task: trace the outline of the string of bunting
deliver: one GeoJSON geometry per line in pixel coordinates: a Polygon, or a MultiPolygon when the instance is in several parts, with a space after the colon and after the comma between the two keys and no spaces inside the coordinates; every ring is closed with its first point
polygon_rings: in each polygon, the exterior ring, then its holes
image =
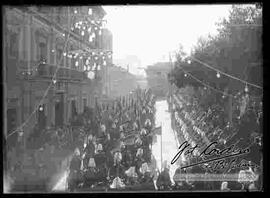
{"type": "Polygon", "coordinates": [[[200,60],[192,56],[190,56],[191,59],[197,62],[206,67],[216,71],[217,73],[217,77],[220,78],[220,74],[222,74],[228,77],[241,82],[245,84],[245,85],[249,85],[255,87],[259,89],[264,89],[261,86],[248,82],[239,78],[224,72],[220,70],[215,68],[204,62],[203,62],[200,60]]]}
{"type": "MultiPolygon", "coordinates": [[[[189,72],[186,71],[183,67],[179,66],[177,67],[180,68],[183,72],[184,70],[185,75],[184,75],[185,77],[189,76],[206,87],[207,87],[213,90],[222,94],[223,94],[223,99],[224,97],[225,96],[230,96],[234,98],[237,98],[237,95],[233,95],[220,90],[213,87],[205,83],[197,78],[189,72]]],[[[257,96],[250,96],[249,94],[249,97],[256,98],[261,98],[262,96],[263,95],[257,96]]],[[[245,92],[247,92],[249,91],[245,89],[245,92]]]]}

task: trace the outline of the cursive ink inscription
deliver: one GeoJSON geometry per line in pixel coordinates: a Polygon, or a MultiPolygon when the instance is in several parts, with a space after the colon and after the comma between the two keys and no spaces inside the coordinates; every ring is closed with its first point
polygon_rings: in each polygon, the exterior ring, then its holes
{"type": "Polygon", "coordinates": [[[177,154],[174,157],[171,162],[171,164],[173,164],[177,161],[184,151],[185,151],[184,155],[186,156],[188,155],[192,155],[195,149],[198,148],[198,145],[193,146],[195,147],[189,148],[191,145],[186,141],[184,142],[179,146],[179,150],[177,154]]]}
{"type": "MultiPolygon", "coordinates": [[[[241,155],[246,154],[250,152],[249,148],[241,149],[237,149],[234,144],[230,145],[230,146],[223,149],[221,149],[214,147],[217,143],[218,142],[213,142],[206,146],[203,150],[198,156],[204,158],[204,157],[208,157],[213,155],[217,156],[216,158],[203,161],[193,164],[183,167],[182,168],[182,169],[185,168],[201,164],[206,163],[213,161],[221,160],[223,159],[241,155]]],[[[171,164],[174,164],[179,158],[183,153],[185,156],[189,155],[193,155],[193,151],[194,153],[195,149],[198,149],[198,145],[196,145],[193,147],[186,141],[179,146],[179,150],[177,154],[174,157],[171,162],[171,164]]]]}

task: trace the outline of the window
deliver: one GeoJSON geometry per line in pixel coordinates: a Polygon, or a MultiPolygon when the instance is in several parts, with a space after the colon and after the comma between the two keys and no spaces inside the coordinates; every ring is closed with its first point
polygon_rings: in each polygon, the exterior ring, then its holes
{"type": "Polygon", "coordinates": [[[10,38],[9,36],[10,40],[9,41],[10,45],[9,52],[10,56],[16,57],[17,56],[18,48],[18,37],[17,33],[11,33],[10,38]]]}
{"type": "Polygon", "coordinates": [[[57,49],[57,64],[63,65],[63,58],[61,58],[63,53],[63,50],[61,49],[57,49]],[[61,63],[60,61],[61,59],[61,63]]]}
{"type": "Polygon", "coordinates": [[[76,101],[74,100],[72,100],[71,103],[71,115],[73,118],[76,114],[77,115],[76,101]]]}
{"type": "Polygon", "coordinates": [[[85,97],[83,100],[83,103],[84,111],[87,106],[87,99],[85,97]]]}
{"type": "Polygon", "coordinates": [[[38,59],[41,60],[46,60],[47,58],[47,45],[45,43],[41,42],[41,44],[40,42],[38,46],[39,48],[39,55],[38,59]]]}

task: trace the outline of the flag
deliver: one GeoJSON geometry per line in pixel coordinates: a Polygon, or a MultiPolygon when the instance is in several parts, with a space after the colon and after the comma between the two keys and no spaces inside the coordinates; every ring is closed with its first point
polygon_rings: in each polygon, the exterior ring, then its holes
{"type": "Polygon", "coordinates": [[[149,135],[151,134],[154,135],[161,135],[162,131],[162,127],[160,126],[161,127],[157,127],[154,129],[153,130],[149,135]]]}

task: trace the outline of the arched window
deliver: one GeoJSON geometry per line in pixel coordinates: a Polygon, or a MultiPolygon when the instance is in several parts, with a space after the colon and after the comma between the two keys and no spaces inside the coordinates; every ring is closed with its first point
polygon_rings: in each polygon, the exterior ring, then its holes
{"type": "Polygon", "coordinates": [[[63,66],[63,65],[64,60],[63,62],[64,58],[63,56],[62,58],[63,54],[63,46],[60,44],[59,43],[56,47],[56,63],[62,66],[63,66]]]}
{"type": "Polygon", "coordinates": [[[13,57],[17,57],[18,53],[18,35],[17,33],[11,32],[9,38],[9,55],[13,57]]]}
{"type": "Polygon", "coordinates": [[[48,47],[46,33],[45,34],[42,30],[38,30],[36,33],[36,38],[37,54],[37,60],[40,61],[45,61],[45,62],[47,61],[48,51],[48,47]]]}

